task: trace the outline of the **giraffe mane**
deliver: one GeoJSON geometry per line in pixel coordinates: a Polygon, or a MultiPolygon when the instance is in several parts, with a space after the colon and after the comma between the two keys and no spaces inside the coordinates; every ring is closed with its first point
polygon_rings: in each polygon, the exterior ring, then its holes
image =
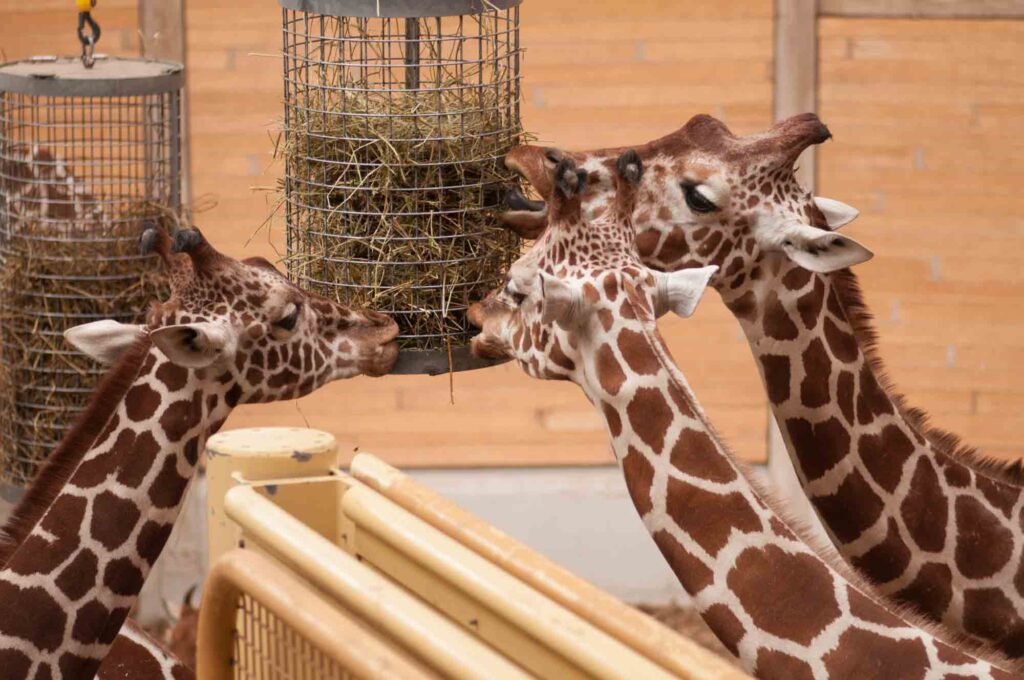
{"type": "Polygon", "coordinates": [[[851,328],[863,352],[869,368],[874,374],[880,386],[892,401],[899,414],[942,455],[946,455],[966,465],[978,474],[1017,486],[1024,484],[1024,459],[1008,461],[981,454],[975,447],[963,442],[960,436],[934,426],[929,415],[922,409],[907,405],[906,397],[895,388],[878,350],[878,334],[873,323],[873,316],[864,300],[861,287],[854,273],[848,268],[832,274],[840,301],[846,311],[851,328]]]}
{"type": "MultiPolygon", "coordinates": [[[[937,640],[978,659],[1017,673],[1024,671],[1024,659],[1011,659],[987,642],[949,630],[927,618],[913,604],[899,603],[877,591],[877,587],[845,562],[830,542],[816,534],[805,521],[797,517],[785,500],[758,478],[751,467],[743,463],[710,421],[671,354],[650,313],[642,309],[633,309],[639,318],[648,317],[650,326],[643,324],[643,331],[653,346],[655,352],[663,361],[672,381],[689,396],[696,414],[711,437],[718,442],[724,453],[762,501],[790,531],[820,559],[848,583],[909,625],[924,631],[937,640]]],[[[635,299],[636,292],[627,287],[626,292],[630,299],[635,299]]]]}
{"type": "Polygon", "coordinates": [[[5,524],[0,529],[0,568],[4,567],[50,506],[76,469],[84,456],[108,422],[139,373],[152,344],[148,336],[144,334],[127,350],[113,367],[101,378],[86,407],[76,419],[74,424],[38,471],[31,484],[5,524]]]}

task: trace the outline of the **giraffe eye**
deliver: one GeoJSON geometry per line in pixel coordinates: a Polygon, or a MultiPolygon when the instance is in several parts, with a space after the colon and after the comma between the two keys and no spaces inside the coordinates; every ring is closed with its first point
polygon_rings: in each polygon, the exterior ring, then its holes
{"type": "Polygon", "coordinates": [[[685,183],[682,186],[684,193],[686,203],[690,210],[696,213],[705,214],[715,212],[719,210],[718,206],[708,199],[698,190],[697,185],[685,183]]]}
{"type": "Polygon", "coordinates": [[[301,310],[301,304],[295,303],[289,306],[294,308],[286,315],[273,324],[277,327],[289,331],[293,331],[297,324],[301,310]]]}

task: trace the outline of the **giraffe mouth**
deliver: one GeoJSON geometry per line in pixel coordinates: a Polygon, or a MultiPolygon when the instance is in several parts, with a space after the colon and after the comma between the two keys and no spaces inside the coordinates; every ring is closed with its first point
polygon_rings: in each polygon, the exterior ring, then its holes
{"type": "Polygon", "coordinates": [[[393,369],[397,361],[399,354],[399,346],[397,341],[393,340],[379,346],[376,351],[372,356],[361,358],[359,366],[362,374],[371,377],[380,377],[389,374],[393,369]]]}

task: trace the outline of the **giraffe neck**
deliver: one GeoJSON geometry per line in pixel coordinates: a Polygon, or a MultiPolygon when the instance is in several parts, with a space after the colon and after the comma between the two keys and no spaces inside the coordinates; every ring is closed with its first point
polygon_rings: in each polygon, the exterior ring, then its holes
{"type": "Polygon", "coordinates": [[[874,337],[858,317],[863,311],[852,273],[816,274],[778,262],[770,263],[763,279],[740,293],[724,295],[725,301],[739,319],[758,364],[773,412],[804,490],[843,557],[887,595],[910,604],[953,631],[992,642],[1011,657],[1024,655],[1024,599],[1015,587],[1016,565],[1021,564],[1023,536],[1018,518],[1024,501],[1019,483],[1011,483],[996,470],[986,470],[968,455],[954,454],[955,442],[937,437],[885,387],[867,350],[874,337]]]}
{"type": "Polygon", "coordinates": [[[750,671],[767,678],[818,677],[871,677],[883,672],[911,675],[933,669],[946,672],[967,671],[980,677],[998,676],[987,663],[968,656],[901,620],[846,580],[801,541],[761,498],[715,434],[678,369],[673,364],[657,332],[640,321],[619,320],[621,325],[598,345],[580,348],[586,360],[584,390],[604,417],[634,505],[668,563],[713,631],[750,671]]]}
{"type": "Polygon", "coordinates": [[[204,374],[173,365],[144,339],[142,364],[130,384],[109,412],[101,430],[84,452],[79,463],[29,533],[10,556],[0,576],[0,652],[16,657],[27,656],[31,663],[29,677],[52,675],[65,678],[92,677],[114,640],[171,531],[206,437],[230,412],[223,384],[204,374]]]}

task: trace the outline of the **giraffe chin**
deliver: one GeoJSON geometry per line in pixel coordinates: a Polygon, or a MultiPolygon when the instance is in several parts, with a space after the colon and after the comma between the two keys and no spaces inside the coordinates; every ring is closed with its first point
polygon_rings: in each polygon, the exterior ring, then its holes
{"type": "Polygon", "coordinates": [[[371,356],[364,355],[359,358],[358,363],[360,374],[372,377],[380,377],[389,374],[393,369],[397,361],[399,354],[399,347],[397,341],[391,341],[378,347],[375,353],[371,356]]]}

